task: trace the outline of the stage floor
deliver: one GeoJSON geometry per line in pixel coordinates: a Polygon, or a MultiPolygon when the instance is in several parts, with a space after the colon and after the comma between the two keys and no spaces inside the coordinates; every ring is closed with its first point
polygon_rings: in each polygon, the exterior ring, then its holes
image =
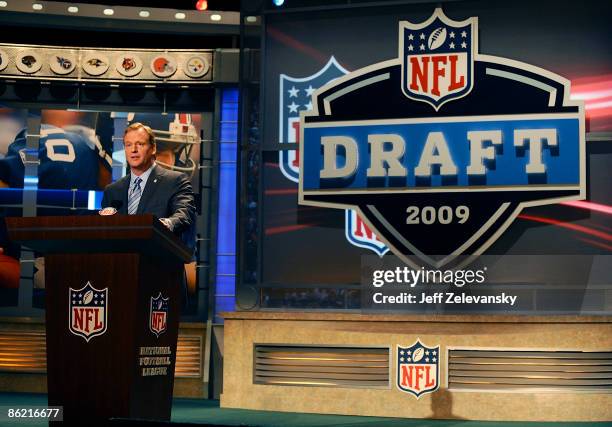
{"type": "MultiPolygon", "coordinates": [[[[570,422],[566,423],[552,422],[507,422],[485,421],[408,419],[308,414],[284,412],[261,411],[237,409],[223,409],[219,407],[219,401],[213,400],[183,399],[175,399],[172,408],[172,421],[177,423],[210,424],[225,426],[297,427],[311,427],[326,426],[349,427],[353,426],[376,427],[497,427],[595,427],[612,426],[612,422],[570,422]]],[[[9,393],[0,393],[0,407],[22,408],[36,406],[46,406],[48,397],[44,394],[9,393]]],[[[29,426],[48,426],[46,421],[27,421],[22,419],[11,422],[0,421],[0,425],[29,426]]]]}

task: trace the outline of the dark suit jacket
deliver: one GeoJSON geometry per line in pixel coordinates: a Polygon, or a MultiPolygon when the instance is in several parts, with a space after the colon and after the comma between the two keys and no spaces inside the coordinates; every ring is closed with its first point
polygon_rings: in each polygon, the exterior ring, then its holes
{"type": "MultiPolygon", "coordinates": [[[[194,194],[190,183],[185,174],[165,169],[155,164],[149,176],[138,206],[137,214],[150,213],[159,218],[168,218],[172,223],[174,233],[181,237],[185,243],[193,249],[195,241],[195,222],[196,212],[194,194]]],[[[127,214],[129,185],[131,176],[129,174],[105,188],[101,207],[115,207],[119,214],[127,214]]]]}

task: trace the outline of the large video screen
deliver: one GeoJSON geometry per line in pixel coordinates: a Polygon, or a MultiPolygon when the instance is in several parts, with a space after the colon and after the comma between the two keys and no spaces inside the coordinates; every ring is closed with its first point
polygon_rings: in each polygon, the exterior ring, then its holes
{"type": "MultiPolygon", "coordinates": [[[[104,187],[128,174],[123,145],[123,132],[129,124],[137,121],[149,125],[155,133],[157,147],[156,162],[162,167],[182,172],[189,176],[196,193],[200,187],[199,170],[202,135],[202,114],[184,113],[152,113],[18,109],[3,107],[0,111],[0,306],[17,306],[19,286],[25,281],[33,288],[33,307],[44,308],[44,258],[39,254],[27,252],[24,256],[23,248],[8,239],[4,217],[18,216],[95,215],[100,208],[104,187]]],[[[196,293],[195,261],[186,266],[188,292],[192,295],[196,293]]]]}
{"type": "MultiPolygon", "coordinates": [[[[381,8],[357,8],[338,11],[274,14],[267,17],[264,76],[261,180],[261,261],[259,265],[262,308],[301,307],[321,308],[321,289],[341,289],[343,302],[333,305],[342,308],[360,308],[350,294],[363,282],[364,268],[370,258],[390,261],[395,256],[354,210],[308,206],[298,203],[298,184],[302,163],[298,149],[301,143],[300,113],[313,110],[311,94],[317,89],[351,72],[380,62],[398,58],[398,30],[400,21],[423,22],[434,13],[435,4],[416,4],[381,8]]],[[[596,300],[612,283],[603,274],[612,254],[612,107],[609,88],[612,84],[612,58],[609,45],[609,25],[604,17],[612,12],[610,4],[589,1],[579,6],[571,2],[518,3],[452,2],[443,4],[444,13],[456,22],[478,16],[478,53],[524,62],[562,76],[571,82],[571,98],[585,103],[585,171],[586,195],[585,199],[524,208],[511,224],[482,254],[508,264],[495,277],[497,283],[544,285],[548,276],[553,284],[578,290],[578,302],[564,306],[552,304],[550,311],[603,313],[612,311],[611,304],[596,300]],[[581,270],[567,259],[581,259],[590,266],[579,276],[567,272],[581,270]],[[546,28],[542,27],[541,10],[547,10],[546,28]],[[564,282],[561,277],[571,277],[570,283],[564,282]]],[[[388,111],[388,103],[396,101],[379,97],[373,91],[369,112],[388,111]]],[[[512,93],[507,93],[507,99],[496,97],[490,105],[514,102],[512,93]]],[[[450,237],[436,232],[429,238],[443,240],[450,237]]]]}

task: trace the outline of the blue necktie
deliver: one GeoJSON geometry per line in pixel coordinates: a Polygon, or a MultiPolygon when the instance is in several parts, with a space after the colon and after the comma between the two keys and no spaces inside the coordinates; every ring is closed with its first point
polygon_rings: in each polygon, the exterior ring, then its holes
{"type": "Polygon", "coordinates": [[[132,215],[136,213],[140,199],[142,194],[142,190],[140,186],[142,179],[139,177],[137,177],[129,195],[128,202],[128,215],[132,215]]]}

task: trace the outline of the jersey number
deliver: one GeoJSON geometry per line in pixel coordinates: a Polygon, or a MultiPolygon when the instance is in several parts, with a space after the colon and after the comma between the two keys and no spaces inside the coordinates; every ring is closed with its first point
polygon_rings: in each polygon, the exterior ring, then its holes
{"type": "Polygon", "coordinates": [[[71,142],[67,139],[55,139],[53,140],[47,140],[45,144],[47,151],[47,157],[52,161],[57,161],[73,163],[76,158],[74,148],[71,142]],[[67,153],[58,153],[55,151],[56,147],[64,147],[67,149],[67,153]]]}

